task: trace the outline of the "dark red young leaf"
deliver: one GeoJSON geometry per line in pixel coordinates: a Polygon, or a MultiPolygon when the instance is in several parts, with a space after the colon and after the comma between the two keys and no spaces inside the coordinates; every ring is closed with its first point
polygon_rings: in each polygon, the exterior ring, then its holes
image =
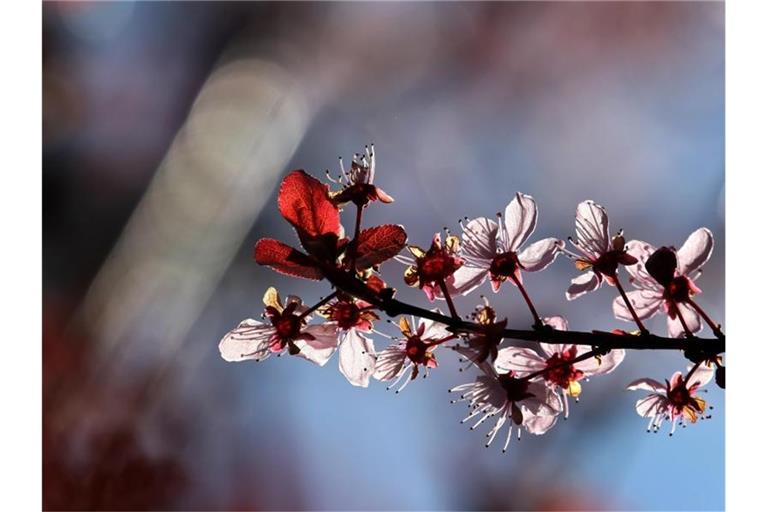
{"type": "Polygon", "coordinates": [[[649,274],[661,285],[665,286],[671,282],[674,277],[675,271],[677,267],[677,258],[674,250],[667,247],[660,247],[646,260],[645,267],[649,274]]]}
{"type": "Polygon", "coordinates": [[[357,243],[355,265],[359,271],[379,264],[391,258],[399,253],[405,245],[407,239],[407,235],[405,231],[400,225],[382,225],[366,229],[360,232],[357,243]]]}
{"type": "Polygon", "coordinates": [[[323,275],[308,256],[293,248],[279,241],[272,239],[261,239],[256,244],[254,248],[254,258],[259,264],[268,266],[274,270],[281,273],[292,276],[315,280],[319,280],[323,279],[323,275]]]}
{"type": "Polygon", "coordinates": [[[328,187],[302,170],[294,170],[284,178],[278,196],[278,206],[281,214],[289,222],[303,235],[310,238],[314,238],[331,234],[335,236],[340,232],[340,219],[338,209],[328,197],[328,187]]]}

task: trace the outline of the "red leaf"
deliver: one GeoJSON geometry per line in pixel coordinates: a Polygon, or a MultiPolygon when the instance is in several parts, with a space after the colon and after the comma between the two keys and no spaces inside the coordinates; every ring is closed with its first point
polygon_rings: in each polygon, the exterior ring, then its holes
{"type": "Polygon", "coordinates": [[[287,275],[315,280],[321,280],[324,276],[308,256],[293,248],[279,241],[272,239],[261,239],[256,244],[254,248],[254,258],[259,264],[268,266],[276,271],[287,275]]]}
{"type": "Polygon", "coordinates": [[[357,243],[355,266],[360,270],[377,265],[391,258],[399,253],[405,245],[407,238],[406,232],[400,225],[382,225],[366,229],[360,232],[357,243]]]}
{"type": "Polygon", "coordinates": [[[279,210],[283,217],[302,233],[310,238],[314,238],[330,234],[337,235],[340,231],[340,221],[338,209],[328,197],[328,187],[302,170],[295,170],[286,176],[282,183],[278,197],[278,204],[279,210]]]}

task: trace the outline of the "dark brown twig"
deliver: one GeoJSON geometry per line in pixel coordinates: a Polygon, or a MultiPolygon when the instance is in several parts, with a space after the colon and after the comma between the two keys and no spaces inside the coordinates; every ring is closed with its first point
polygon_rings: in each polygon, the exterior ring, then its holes
{"type": "MultiPolygon", "coordinates": [[[[589,332],[569,331],[560,331],[546,328],[530,330],[505,329],[499,333],[503,338],[523,341],[594,346],[603,349],[660,350],[683,350],[694,349],[698,352],[715,355],[725,352],[725,339],[706,339],[693,336],[685,338],[668,338],[651,334],[629,335],[598,331],[589,332]]],[[[323,265],[323,271],[327,279],[337,288],[374,305],[391,317],[408,314],[442,323],[448,326],[448,330],[457,334],[468,333],[485,333],[484,327],[476,323],[454,318],[382,295],[367,287],[363,282],[339,268],[323,265]]]]}

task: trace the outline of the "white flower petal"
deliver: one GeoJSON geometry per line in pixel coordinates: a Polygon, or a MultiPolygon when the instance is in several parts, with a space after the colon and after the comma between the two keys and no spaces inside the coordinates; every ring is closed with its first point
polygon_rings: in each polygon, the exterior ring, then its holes
{"type": "Polygon", "coordinates": [[[375,352],[375,348],[372,340],[364,336],[356,329],[350,329],[344,336],[339,347],[339,370],[353,386],[368,387],[370,376],[373,374],[376,362],[375,352]]]}
{"type": "MultiPolygon", "coordinates": [[[[420,319],[419,325],[424,325],[424,331],[421,337],[421,339],[425,341],[430,340],[440,340],[445,338],[451,336],[450,332],[446,330],[447,326],[443,324],[430,319],[420,319]]],[[[433,312],[442,313],[439,309],[434,309],[433,312]]]]}
{"type": "Polygon", "coordinates": [[[374,379],[385,381],[391,380],[398,376],[401,372],[406,359],[405,347],[405,343],[396,343],[386,348],[378,354],[374,369],[374,379]]]}
{"type": "Polygon", "coordinates": [[[642,378],[631,382],[627,386],[626,390],[643,390],[650,391],[656,393],[666,393],[666,386],[659,382],[654,379],[648,378],[642,378]]]}
{"type": "Polygon", "coordinates": [[[498,229],[497,224],[492,220],[484,217],[480,217],[470,221],[464,225],[461,247],[462,256],[468,257],[472,259],[490,260],[494,258],[496,254],[496,241],[498,229]]]}
{"type": "MultiPolygon", "coordinates": [[[[487,268],[472,267],[465,264],[456,271],[446,282],[447,287],[451,295],[466,295],[470,293],[481,284],[485,281],[490,265],[490,261],[487,268]]],[[[441,293],[436,293],[436,297],[443,298],[441,293]]]]}
{"type": "Polygon", "coordinates": [[[576,238],[581,248],[594,256],[598,256],[610,250],[611,246],[611,241],[609,235],[609,223],[607,213],[603,207],[590,200],[586,200],[579,204],[576,211],[576,238]]]}
{"type": "MultiPolygon", "coordinates": [[[[585,376],[600,375],[604,375],[610,373],[623,362],[625,355],[625,350],[621,349],[612,349],[609,353],[599,357],[599,359],[594,357],[575,364],[575,368],[583,371],[585,376]]],[[[589,350],[586,346],[584,350],[589,350]]]]}
{"type": "Polygon", "coordinates": [[[535,396],[518,402],[523,416],[523,425],[529,433],[540,435],[545,433],[555,425],[557,416],[563,409],[562,403],[558,395],[548,386],[540,382],[531,382],[527,390],[535,396]]]}
{"type": "Polygon", "coordinates": [[[518,254],[518,259],[523,269],[530,272],[541,271],[551,264],[565,245],[563,241],[556,238],[546,238],[530,245],[518,254]]]}
{"type": "Polygon", "coordinates": [[[630,275],[630,282],[638,289],[652,290],[662,292],[663,288],[654,278],[650,276],[645,268],[645,263],[650,256],[656,251],[656,248],[646,242],[638,240],[631,240],[625,246],[628,254],[635,257],[638,261],[636,264],[625,266],[625,268],[630,275]]]}
{"type": "MultiPolygon", "coordinates": [[[[692,333],[695,334],[701,331],[702,327],[701,319],[697,312],[692,307],[685,303],[676,303],[678,309],[685,323],[692,333]]],[[[677,315],[674,320],[670,317],[667,318],[668,336],[674,338],[678,338],[685,337],[686,334],[679,317],[677,315]]]]}
{"type": "Polygon", "coordinates": [[[301,332],[312,335],[315,339],[309,340],[299,339],[294,342],[300,351],[297,356],[303,358],[320,366],[324,366],[333,354],[338,345],[337,325],[333,322],[328,322],[321,324],[315,324],[307,327],[301,332]]]}
{"type": "Polygon", "coordinates": [[[546,360],[534,350],[525,348],[513,347],[509,347],[500,350],[494,364],[496,371],[501,374],[505,374],[514,371],[515,373],[524,375],[542,369],[546,367],[546,360]]]}
{"type": "Polygon", "coordinates": [[[221,356],[225,361],[234,362],[252,359],[257,360],[262,360],[269,356],[269,344],[271,335],[275,332],[272,325],[263,323],[252,319],[245,319],[236,328],[228,332],[221,340],[219,344],[219,348],[221,356]]]}
{"type": "MultiPolygon", "coordinates": [[[[703,386],[710,382],[716,372],[714,366],[708,366],[703,362],[693,373],[689,379],[687,385],[688,389],[697,384],[699,387],[703,386]]],[[[693,365],[689,365],[688,370],[689,372],[693,365]]]]}
{"type": "Polygon", "coordinates": [[[551,414],[558,414],[563,411],[563,404],[560,398],[560,393],[554,391],[552,387],[541,382],[532,382],[529,391],[536,394],[540,397],[543,397],[543,401],[546,406],[547,411],[551,414]],[[539,390],[533,385],[541,385],[543,388],[543,395],[540,389],[539,390]]]}
{"type": "Polygon", "coordinates": [[[600,277],[597,273],[590,271],[586,271],[572,280],[571,279],[571,284],[566,292],[566,296],[567,300],[573,300],[587,293],[595,290],[599,288],[602,281],[600,277]]]}
{"type": "Polygon", "coordinates": [[[561,331],[568,331],[568,323],[566,318],[562,316],[557,315],[550,317],[546,317],[542,319],[543,323],[552,327],[553,329],[561,331]]]}
{"type": "Polygon", "coordinates": [[[554,426],[557,420],[557,415],[549,414],[533,414],[524,405],[521,409],[523,416],[523,426],[526,430],[528,432],[535,435],[543,435],[554,426]]]}
{"type": "Polygon", "coordinates": [[[507,247],[503,247],[505,251],[516,251],[528,238],[535,229],[537,218],[537,207],[535,202],[531,196],[518,192],[515,197],[506,207],[504,217],[504,226],[506,233],[507,243],[507,247]]]}
{"type": "MultiPolygon", "coordinates": [[[[504,406],[507,401],[507,393],[500,384],[497,378],[486,375],[479,375],[474,383],[473,390],[478,398],[475,402],[479,404],[485,404],[491,405],[495,408],[500,408],[504,406]]],[[[467,397],[470,393],[464,393],[467,397]]],[[[484,406],[480,405],[480,409],[484,406]]]]}
{"type": "Polygon", "coordinates": [[[643,417],[650,417],[655,416],[668,405],[668,401],[664,396],[656,394],[652,394],[637,400],[635,407],[638,414],[643,417]]]}
{"type": "MultiPolygon", "coordinates": [[[[627,296],[635,312],[642,321],[655,315],[663,304],[663,298],[662,293],[654,290],[636,290],[627,292],[627,296]]],[[[631,313],[621,296],[616,296],[612,305],[614,315],[618,319],[630,322],[634,321],[631,313]]]]}
{"type": "Polygon", "coordinates": [[[709,229],[702,227],[693,232],[688,238],[681,248],[677,251],[678,265],[678,269],[682,275],[686,275],[691,274],[702,267],[710,258],[713,248],[714,242],[712,233],[709,229]]]}

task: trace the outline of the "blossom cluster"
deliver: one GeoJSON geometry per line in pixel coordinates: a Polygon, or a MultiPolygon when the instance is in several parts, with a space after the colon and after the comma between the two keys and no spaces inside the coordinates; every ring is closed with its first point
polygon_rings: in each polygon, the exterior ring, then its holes
{"type": "Polygon", "coordinates": [[[265,308],[259,320],[248,318],[224,336],[218,346],[225,361],[260,361],[285,352],[323,367],[338,351],[338,368],[353,386],[368,387],[372,379],[386,382],[399,393],[422,372],[424,376],[438,368],[441,353],[452,349],[479,372],[475,380],[452,388],[456,402],[466,402],[470,412],[461,422],[472,422],[471,430],[489,421],[486,447],[501,435],[505,452],[514,434],[519,440],[523,431],[540,436],[554,427],[559,417],[569,415],[569,398],[578,401],[586,381],[612,372],[625,360],[626,348],[637,347],[637,340],[663,350],[665,340],[684,338],[690,341],[684,353],[691,363],[685,372],[677,372],[663,384],[651,378],[636,379],[626,387],[651,393],[636,402],[636,412],[649,420],[648,431],[657,431],[666,419],[674,426],[694,422],[707,415],[707,405],[697,392],[717,374],[717,382],[724,388],[724,367],[719,351],[698,350],[705,340],[696,337],[706,323],[724,346],[724,334],[693,299],[702,291],[695,283],[713,250],[713,234],[703,226],[692,233],[678,250],[668,245],[658,248],[639,240],[627,241],[622,231],[612,235],[606,209],[589,199],[576,205],[575,236],[566,241],[552,236],[529,243],[537,224],[538,210],[534,197],[518,192],[495,218],[481,217],[461,220],[459,235],[436,233],[426,248],[408,243],[405,228],[391,223],[362,229],[363,211],[374,202],[391,203],[395,200],[375,184],[375,152],[372,144],[346,168],[340,159],[341,174],[327,185],[302,170],[291,171],[283,180],[277,199],[279,212],[295,229],[301,249],[264,237],[254,246],[254,260],[280,273],[310,280],[328,279],[335,291],[311,307],[293,295],[283,300],[273,286],[263,296],[265,308]],[[607,284],[619,292],[611,306],[616,319],[636,324],[637,330],[616,329],[585,343],[585,333],[568,333],[568,321],[562,316],[541,317],[524,285],[524,274],[544,271],[560,257],[572,260],[579,273],[564,290],[567,301],[576,299],[607,284]],[[479,290],[487,280],[495,295],[507,286],[518,291],[533,317],[533,330],[527,332],[528,344],[510,343],[524,331],[509,331],[507,319],[499,319],[486,295],[465,321],[458,312],[452,298],[479,290]],[[444,301],[449,312],[406,305],[394,299],[396,289],[383,281],[379,266],[390,260],[404,264],[404,284],[422,289],[428,302],[444,301]],[[667,339],[652,335],[642,322],[657,314],[667,315],[667,339]],[[355,207],[355,224],[351,236],[345,233],[339,213],[347,204],[355,207]],[[400,335],[392,337],[376,329],[385,316],[395,316],[400,335]],[[376,349],[374,335],[390,341],[388,346],[376,349]],[[622,284],[623,273],[635,290],[625,291],[622,284]]]}

